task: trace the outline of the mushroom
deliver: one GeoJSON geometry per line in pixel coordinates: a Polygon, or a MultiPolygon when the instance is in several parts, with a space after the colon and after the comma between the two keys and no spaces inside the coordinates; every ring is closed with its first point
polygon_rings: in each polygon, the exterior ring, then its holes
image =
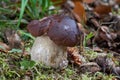
{"type": "Polygon", "coordinates": [[[79,44],[80,40],[79,36],[81,35],[82,31],[80,31],[77,25],[76,21],[69,17],[64,15],[51,15],[53,16],[48,16],[48,17],[43,19],[39,21],[40,20],[34,20],[30,22],[27,26],[28,31],[34,36],[36,37],[35,41],[32,47],[30,52],[31,56],[31,59],[37,62],[41,62],[46,65],[55,68],[63,69],[67,67],[68,63],[67,56],[67,50],[66,52],[67,47],[72,47],[78,44],[79,44]]]}

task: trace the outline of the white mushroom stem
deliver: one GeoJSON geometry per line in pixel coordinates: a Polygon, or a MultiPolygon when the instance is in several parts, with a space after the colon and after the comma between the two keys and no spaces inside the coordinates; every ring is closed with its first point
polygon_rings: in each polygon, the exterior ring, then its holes
{"type": "Polygon", "coordinates": [[[50,66],[54,68],[57,68],[62,69],[66,67],[67,67],[68,63],[67,59],[67,55],[66,48],[65,47],[56,45],[48,36],[41,36],[36,38],[34,43],[32,47],[30,52],[31,56],[31,59],[37,62],[40,62],[48,66],[50,66]]]}

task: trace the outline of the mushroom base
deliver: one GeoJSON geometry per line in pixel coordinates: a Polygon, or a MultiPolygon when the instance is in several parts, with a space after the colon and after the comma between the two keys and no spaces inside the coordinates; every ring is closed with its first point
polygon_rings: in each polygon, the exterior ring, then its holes
{"type": "Polygon", "coordinates": [[[63,69],[67,67],[68,63],[67,56],[66,48],[65,47],[56,45],[48,36],[41,36],[36,38],[34,43],[32,47],[30,52],[31,56],[31,59],[35,61],[36,62],[40,62],[48,66],[50,66],[54,68],[58,68],[56,69],[60,68],[58,69],[63,69]]]}

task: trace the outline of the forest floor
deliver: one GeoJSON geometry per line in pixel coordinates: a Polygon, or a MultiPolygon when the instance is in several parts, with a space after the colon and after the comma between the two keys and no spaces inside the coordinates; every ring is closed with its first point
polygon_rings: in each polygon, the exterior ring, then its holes
{"type": "Polygon", "coordinates": [[[105,3],[104,0],[83,0],[83,2],[77,1],[73,1],[73,3],[68,4],[66,3],[65,2],[61,3],[54,6],[53,10],[52,8],[53,6],[53,2],[55,4],[55,0],[5,0],[1,0],[0,5],[0,80],[119,80],[120,78],[120,24],[120,1],[118,0],[112,0],[112,5],[108,2],[105,3]],[[40,20],[45,17],[55,14],[58,14],[63,12],[67,14],[66,15],[70,17],[76,21],[76,24],[81,25],[83,26],[78,28],[84,33],[84,37],[81,44],[83,44],[68,49],[68,60],[69,62],[68,67],[62,70],[52,68],[40,63],[37,63],[31,60],[31,56],[29,53],[34,42],[35,38],[35,37],[30,34],[26,28],[29,23],[33,20],[40,20]],[[72,4],[74,4],[74,9],[71,8],[72,4]],[[60,7],[63,3],[64,3],[65,3],[64,6],[60,7]]]}

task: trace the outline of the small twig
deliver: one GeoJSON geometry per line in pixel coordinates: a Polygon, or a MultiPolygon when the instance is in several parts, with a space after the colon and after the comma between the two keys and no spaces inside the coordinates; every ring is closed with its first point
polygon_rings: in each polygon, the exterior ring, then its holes
{"type": "Polygon", "coordinates": [[[116,24],[118,22],[105,22],[101,23],[101,25],[113,24],[116,24]]]}
{"type": "Polygon", "coordinates": [[[100,25],[96,19],[92,18],[93,19],[90,19],[92,23],[93,23],[96,28],[100,28],[100,25]]]}

